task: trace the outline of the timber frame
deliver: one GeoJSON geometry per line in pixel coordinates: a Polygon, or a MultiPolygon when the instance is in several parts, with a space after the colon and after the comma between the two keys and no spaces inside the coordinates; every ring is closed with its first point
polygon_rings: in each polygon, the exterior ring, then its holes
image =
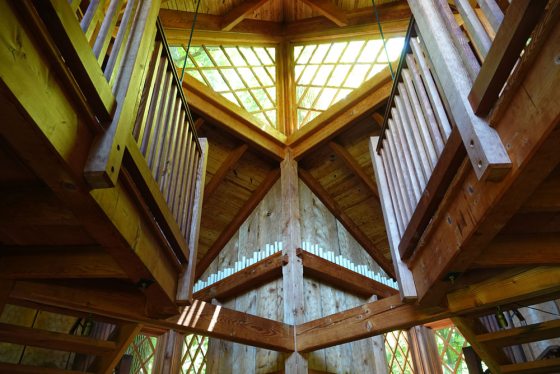
{"type": "MultiPolygon", "coordinates": [[[[22,335],[37,344],[49,339],[52,347],[75,348],[75,352],[98,350],[97,372],[110,372],[133,336],[142,330],[197,334],[291,354],[285,364],[288,372],[308,371],[305,353],[385,333],[451,318],[496,371],[543,370],[505,361],[499,347],[536,339],[521,327],[496,334],[477,330],[477,319],[495,310],[560,298],[560,202],[556,193],[560,178],[559,0],[513,1],[502,20],[488,19],[489,38],[463,3],[453,11],[446,1],[398,1],[380,6],[386,35],[409,35],[394,83],[388,67],[299,130],[294,124],[293,77],[278,83],[278,130],[263,130],[253,117],[190,76],[181,81],[167,43],[183,44],[194,19],[193,13],[160,9],[160,1],[127,1],[115,40],[102,25],[86,27],[86,15],[76,24],[76,8],[54,1],[27,0],[0,4],[1,34],[20,31],[0,52],[0,102],[6,120],[0,126],[1,160],[10,172],[2,177],[2,207],[11,219],[1,218],[2,250],[0,254],[0,312],[7,303],[66,313],[90,314],[118,324],[114,341],[99,342],[50,334],[32,336],[29,330],[0,325],[0,340],[21,343],[22,335]],[[399,281],[399,291],[301,249],[298,181],[303,182],[390,278],[399,281]],[[281,184],[283,250],[193,294],[193,286],[277,182],[281,184]],[[199,251],[206,207],[229,185],[239,166],[254,159],[261,175],[250,182],[234,213],[203,251],[199,251]],[[383,240],[337,199],[316,164],[327,153],[353,181],[369,206],[380,212],[383,240]],[[310,321],[303,320],[303,276],[314,278],[349,293],[376,299],[361,306],[310,321]],[[215,305],[283,276],[284,321],[280,322],[215,305]],[[439,125],[442,137],[415,160],[404,131],[406,119],[419,126],[414,139],[433,137],[439,125]],[[198,133],[209,134],[227,132],[222,159],[207,173],[213,139],[199,139],[198,133]],[[352,137],[360,138],[372,156],[364,163],[352,137]],[[34,231],[52,240],[36,243],[34,231]],[[430,35],[443,34],[442,48],[430,35]],[[398,164],[398,146],[404,151],[402,164],[398,164]],[[413,184],[423,176],[423,188],[413,184]]],[[[304,0],[320,17],[284,23],[248,19],[266,0],[247,1],[223,16],[201,14],[193,43],[243,44],[243,40],[278,46],[277,74],[287,74],[295,62],[289,58],[291,44],[375,35],[376,27],[366,10],[343,11],[327,1],[304,0]]],[[[532,326],[544,337],[560,336],[558,322],[532,326]]]]}

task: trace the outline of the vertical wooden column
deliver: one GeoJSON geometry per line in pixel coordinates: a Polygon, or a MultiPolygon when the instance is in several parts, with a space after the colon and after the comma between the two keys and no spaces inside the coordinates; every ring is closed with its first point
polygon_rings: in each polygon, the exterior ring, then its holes
{"type": "Polygon", "coordinates": [[[158,350],[155,363],[154,373],[169,373],[171,374],[180,373],[181,356],[183,340],[183,335],[173,330],[170,330],[161,337],[161,347],[158,343],[158,350]]]}
{"type": "MultiPolygon", "coordinates": [[[[283,268],[283,289],[284,311],[284,322],[294,326],[295,347],[297,347],[297,337],[295,333],[295,326],[304,322],[303,266],[301,259],[296,254],[296,250],[301,244],[301,235],[297,163],[293,158],[291,151],[288,151],[285,158],[281,163],[281,178],[282,212],[281,222],[282,226],[283,254],[288,261],[283,268]]],[[[299,374],[308,372],[307,358],[296,351],[288,356],[285,362],[285,374],[295,373],[299,374]]]]}
{"type": "Polygon", "coordinates": [[[442,366],[440,362],[434,333],[432,329],[424,326],[415,326],[408,331],[409,337],[409,344],[411,351],[416,374],[442,374],[442,366]]]}
{"type": "Polygon", "coordinates": [[[278,130],[288,136],[292,134],[298,127],[295,120],[296,116],[295,93],[295,77],[293,47],[291,43],[287,41],[282,43],[277,47],[276,52],[277,73],[276,80],[278,96],[278,130]]]}

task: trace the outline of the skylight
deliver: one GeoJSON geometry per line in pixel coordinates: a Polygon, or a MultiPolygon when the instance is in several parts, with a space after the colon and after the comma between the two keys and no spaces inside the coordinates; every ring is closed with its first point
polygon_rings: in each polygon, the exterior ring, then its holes
{"type": "MultiPolygon", "coordinates": [[[[190,48],[186,68],[186,72],[235,104],[245,109],[263,124],[276,128],[277,119],[276,104],[276,81],[275,48],[271,47],[237,46],[217,46],[201,45],[190,48]]],[[[186,52],[182,47],[171,47],[170,50],[176,65],[182,68],[186,52]]]]}
{"type": "Polygon", "coordinates": [[[297,119],[299,128],[312,120],[335,103],[344,98],[351,92],[386,67],[388,62],[387,55],[388,53],[390,62],[396,61],[399,57],[404,44],[404,38],[399,37],[387,40],[387,54],[385,53],[381,39],[358,40],[329,43],[298,45],[294,46],[295,75],[296,87],[297,119]]]}

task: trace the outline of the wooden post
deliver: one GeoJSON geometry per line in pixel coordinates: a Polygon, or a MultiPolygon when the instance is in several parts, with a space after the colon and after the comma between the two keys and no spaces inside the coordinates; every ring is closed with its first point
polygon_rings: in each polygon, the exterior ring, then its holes
{"type": "Polygon", "coordinates": [[[292,151],[288,151],[285,158],[281,163],[282,225],[283,255],[287,258],[287,262],[283,269],[284,322],[294,326],[294,346],[296,350],[287,357],[285,363],[285,373],[290,374],[295,373],[299,374],[308,372],[307,358],[297,351],[297,335],[295,331],[295,326],[304,322],[303,264],[301,258],[297,257],[296,250],[301,244],[301,236],[298,182],[299,184],[297,163],[293,158],[292,151]]]}
{"type": "Polygon", "coordinates": [[[439,358],[435,335],[432,329],[424,326],[415,326],[408,331],[409,337],[409,344],[412,354],[413,361],[415,369],[415,373],[422,374],[442,374],[442,367],[439,358]]]}
{"type": "Polygon", "coordinates": [[[462,60],[454,44],[443,18],[444,16],[434,2],[430,1],[408,0],[416,21],[423,41],[442,85],[443,90],[452,109],[452,113],[478,179],[500,180],[510,171],[512,166],[511,161],[497,132],[489,126],[488,122],[476,116],[472,109],[467,97],[472,87],[472,81],[462,60]]]}
{"type": "Polygon", "coordinates": [[[173,374],[181,372],[180,363],[181,365],[181,357],[183,340],[184,336],[174,330],[170,330],[160,338],[162,343],[163,344],[158,344],[158,351],[154,365],[155,367],[153,373],[168,373],[173,374]]]}
{"type": "Polygon", "coordinates": [[[288,136],[297,130],[296,118],[296,107],[294,98],[295,90],[294,64],[293,51],[293,46],[288,42],[282,42],[276,50],[277,73],[276,82],[278,94],[278,130],[288,136]]]}

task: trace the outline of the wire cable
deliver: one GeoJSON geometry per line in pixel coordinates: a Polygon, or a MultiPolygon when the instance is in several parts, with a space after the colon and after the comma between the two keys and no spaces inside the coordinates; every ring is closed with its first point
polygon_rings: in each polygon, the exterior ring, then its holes
{"type": "Polygon", "coordinates": [[[382,40],[383,45],[387,59],[392,79],[394,82],[395,77],[395,73],[394,73],[392,65],[390,61],[385,39],[382,27],[379,16],[377,7],[375,1],[376,0],[372,0],[374,11],[375,16],[378,26],[382,40]]]}

